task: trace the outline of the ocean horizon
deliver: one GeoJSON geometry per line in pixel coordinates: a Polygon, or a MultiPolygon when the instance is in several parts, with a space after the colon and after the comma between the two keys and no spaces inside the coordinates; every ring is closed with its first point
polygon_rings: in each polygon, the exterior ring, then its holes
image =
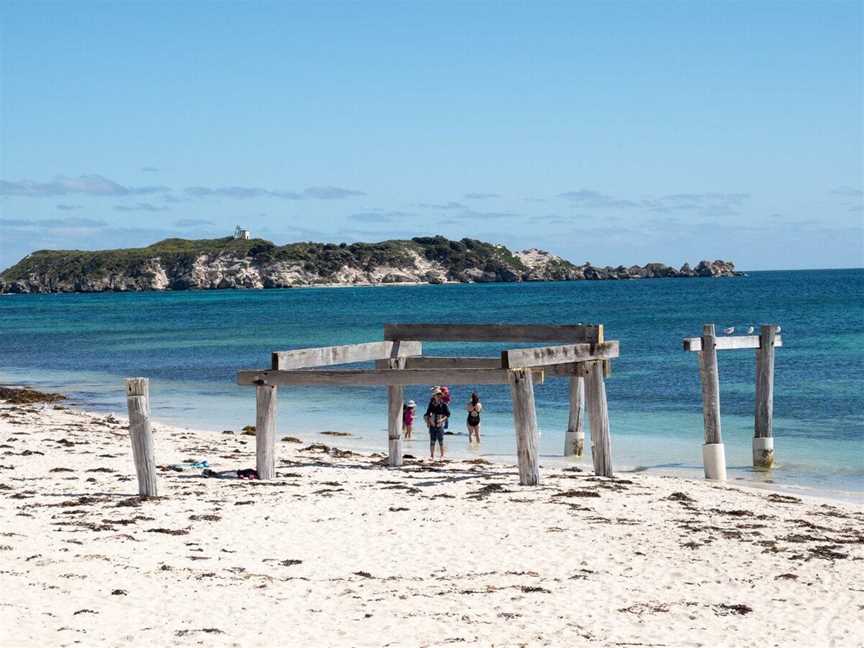
{"type": "MultiPolygon", "coordinates": [[[[702,413],[697,354],[682,351],[682,338],[700,335],[702,323],[715,322],[718,330],[735,325],[737,335],[762,323],[781,324],[784,346],[776,351],[774,418],[776,465],[771,471],[755,471],[751,464],[755,384],[755,351],[724,351],[719,354],[722,425],[730,479],[856,498],[864,492],[864,402],[864,269],[841,270],[755,271],[738,278],[470,284],[254,290],[18,295],[0,300],[0,381],[67,393],[72,404],[91,411],[125,413],[124,376],[145,376],[151,379],[151,403],[155,421],[218,432],[255,423],[255,390],[235,385],[236,370],[269,367],[271,351],[381,340],[385,323],[603,323],[607,340],[620,340],[621,352],[607,383],[615,471],[644,470],[701,477],[702,413]]],[[[364,450],[386,452],[386,388],[291,387],[279,389],[278,433],[364,450]],[[336,438],[320,435],[328,430],[352,434],[336,438]]],[[[454,387],[448,453],[506,460],[516,455],[508,389],[504,386],[477,386],[485,407],[481,448],[468,448],[463,409],[473,386],[454,387]]],[[[590,450],[580,460],[561,457],[568,415],[567,379],[548,377],[536,390],[542,463],[565,462],[590,465],[590,450]]],[[[424,343],[424,354],[497,356],[501,349],[520,345],[424,343]]],[[[422,420],[404,451],[419,457],[428,453],[422,420]]],[[[426,386],[405,388],[405,399],[416,399],[421,415],[430,394],[426,386]]]]}

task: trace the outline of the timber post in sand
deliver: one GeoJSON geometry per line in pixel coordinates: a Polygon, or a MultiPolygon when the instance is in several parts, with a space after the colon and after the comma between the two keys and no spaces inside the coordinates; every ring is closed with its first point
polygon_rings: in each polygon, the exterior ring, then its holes
{"type": "Polygon", "coordinates": [[[463,385],[510,384],[521,485],[539,484],[538,444],[539,438],[533,386],[544,382],[545,376],[565,377],[571,380],[571,423],[564,454],[581,454],[584,446],[583,411],[587,402],[592,431],[595,474],[612,476],[608,415],[604,381],[612,359],[619,357],[619,341],[604,339],[603,324],[573,324],[385,324],[384,341],[272,352],[270,368],[237,371],[237,384],[256,387],[257,401],[256,436],[256,455],[259,479],[274,478],[274,452],[277,385],[387,386],[388,466],[402,466],[402,432],[404,385],[463,385]],[[557,342],[551,346],[503,350],[499,357],[422,357],[422,342],[466,342],[557,342]],[[330,366],[374,361],[374,367],[331,370],[330,366]],[[590,377],[590,390],[585,387],[585,377],[590,377]]]}
{"type": "Polygon", "coordinates": [[[275,479],[275,445],[277,402],[277,386],[268,384],[257,384],[256,389],[256,470],[259,479],[275,479]]]}
{"type": "Polygon", "coordinates": [[[699,352],[700,374],[702,388],[705,441],[703,448],[703,459],[706,479],[726,480],[725,454],[721,434],[719,391],[719,374],[717,362],[717,350],[756,349],[756,398],[754,422],[753,455],[753,466],[759,468],[770,468],[774,461],[773,414],[774,348],[783,346],[779,325],[761,325],[759,336],[752,335],[752,326],[746,335],[733,337],[734,328],[727,331],[730,335],[717,338],[714,324],[704,324],[702,337],[684,338],[683,343],[684,351],[699,352]]]}
{"type": "MultiPolygon", "coordinates": [[[[402,465],[402,434],[404,389],[403,385],[388,385],[387,389],[388,395],[388,464],[392,467],[398,467],[402,465]]],[[[388,369],[405,369],[405,357],[388,359],[388,369]]]]}
{"type": "Polygon", "coordinates": [[[145,378],[127,378],[125,382],[126,386],[127,404],[129,419],[129,429],[138,484],[139,497],[157,497],[157,487],[154,445],[150,420],[149,379],[145,378]]]}
{"type": "Polygon", "coordinates": [[[569,378],[569,414],[568,427],[565,434],[564,456],[571,456],[582,457],[584,450],[584,441],[585,437],[584,428],[585,393],[585,379],[581,376],[574,375],[569,378]]]}
{"type": "Polygon", "coordinates": [[[604,379],[604,366],[602,361],[589,363],[587,378],[585,380],[585,393],[591,434],[592,460],[596,476],[613,477],[611,455],[611,440],[609,428],[608,409],[604,379]]]}
{"type": "Polygon", "coordinates": [[[703,404],[704,433],[703,460],[705,475],[707,479],[726,481],[726,473],[725,449],[722,440],[720,410],[719,374],[716,350],[715,324],[705,324],[703,328],[702,343],[702,349],[699,356],[703,404]]]}
{"type": "Polygon", "coordinates": [[[516,434],[517,456],[520,485],[529,486],[538,485],[540,480],[538,454],[539,438],[535,404],[532,371],[522,368],[510,370],[510,379],[514,424],[516,434]]]}
{"type": "Polygon", "coordinates": [[[760,327],[759,346],[756,352],[756,396],[753,447],[753,466],[759,468],[772,468],[774,461],[773,424],[774,346],[778,325],[763,325],[760,327]]]}

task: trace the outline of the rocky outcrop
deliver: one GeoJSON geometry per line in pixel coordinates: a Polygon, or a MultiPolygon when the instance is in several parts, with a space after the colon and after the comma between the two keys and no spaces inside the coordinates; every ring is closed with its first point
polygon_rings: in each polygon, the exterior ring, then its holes
{"type": "Polygon", "coordinates": [[[737,276],[733,263],[725,261],[701,261],[693,270],[686,262],[679,270],[657,262],[642,266],[596,267],[589,263],[578,266],[538,248],[512,253],[505,247],[468,239],[453,241],[440,237],[424,237],[406,241],[345,245],[302,243],[278,247],[267,241],[234,241],[230,239],[203,241],[167,240],[146,248],[100,252],[46,251],[34,253],[0,275],[0,292],[15,293],[88,292],[211,289],[253,289],[324,285],[388,285],[410,283],[474,283],[540,281],[611,280],[657,278],[737,276]]]}

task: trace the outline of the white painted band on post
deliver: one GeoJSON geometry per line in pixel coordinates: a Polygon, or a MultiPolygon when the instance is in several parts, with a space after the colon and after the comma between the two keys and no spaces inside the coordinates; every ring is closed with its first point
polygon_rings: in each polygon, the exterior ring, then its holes
{"type": "Polygon", "coordinates": [[[753,450],[774,450],[774,437],[757,437],[753,439],[753,450]]]}
{"type": "Polygon", "coordinates": [[[706,479],[721,481],[725,481],[727,477],[726,472],[726,464],[724,444],[721,443],[717,444],[707,444],[703,445],[703,460],[705,475],[706,479]]]}

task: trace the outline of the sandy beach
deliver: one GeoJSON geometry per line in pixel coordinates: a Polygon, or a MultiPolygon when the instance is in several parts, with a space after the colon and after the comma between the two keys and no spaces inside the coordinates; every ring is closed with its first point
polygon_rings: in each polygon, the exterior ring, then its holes
{"type": "Polygon", "coordinates": [[[155,425],[160,498],[139,501],[125,421],[55,404],[0,404],[0,645],[441,646],[445,645],[666,646],[860,646],[864,640],[864,506],[686,479],[635,474],[604,480],[577,468],[543,470],[540,487],[519,487],[515,465],[492,465],[481,459],[437,463],[409,458],[402,469],[387,469],[378,457],[337,449],[339,438],[321,436],[317,443],[287,439],[278,443],[277,481],[263,482],[235,479],[231,470],[254,467],[254,436],[155,425]],[[218,477],[203,477],[201,468],[171,469],[170,465],[204,458],[218,477]]]}

